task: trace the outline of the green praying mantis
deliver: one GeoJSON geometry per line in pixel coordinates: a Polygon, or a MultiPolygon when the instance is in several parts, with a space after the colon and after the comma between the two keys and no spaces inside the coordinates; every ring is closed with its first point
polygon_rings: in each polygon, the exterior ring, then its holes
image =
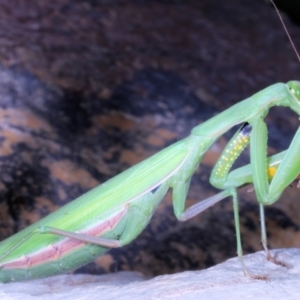
{"type": "MultiPolygon", "coordinates": [[[[175,143],[95,188],[48,216],[0,243],[0,282],[6,282],[51,276],[75,269],[91,261],[111,248],[122,247],[136,238],[149,222],[156,208],[170,188],[172,192],[174,212],[178,220],[185,221],[217,202],[229,196],[233,198],[238,255],[245,273],[256,278],[264,278],[250,274],[244,263],[241,243],[239,223],[237,189],[248,183],[253,183],[255,192],[261,208],[261,215],[263,219],[263,205],[268,205],[277,201],[284,189],[294,181],[300,172],[300,127],[287,150],[270,158],[266,158],[267,138],[267,129],[264,119],[272,106],[285,106],[300,115],[300,81],[291,81],[286,84],[278,83],[268,87],[192,129],[191,134],[186,138],[175,143]],[[198,167],[204,154],[218,138],[234,126],[239,124],[243,124],[224,149],[212,172],[210,180],[212,185],[222,190],[220,193],[185,210],[185,201],[192,176],[198,167]],[[230,172],[233,163],[249,143],[251,164],[230,172]],[[275,175],[268,176],[268,172],[272,168],[276,169],[275,175]]],[[[262,239],[267,251],[264,223],[262,221],[262,239]]]]}

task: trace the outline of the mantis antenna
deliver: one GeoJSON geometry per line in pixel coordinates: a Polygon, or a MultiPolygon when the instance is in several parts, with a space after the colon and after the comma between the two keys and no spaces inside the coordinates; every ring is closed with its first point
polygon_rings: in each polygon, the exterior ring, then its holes
{"type": "Polygon", "coordinates": [[[293,41],[285,24],[279,10],[273,0],[270,0],[270,1],[274,7],[276,11],[276,12],[278,15],[284,29],[290,42],[297,57],[300,63],[300,57],[295,45],[293,41]]]}

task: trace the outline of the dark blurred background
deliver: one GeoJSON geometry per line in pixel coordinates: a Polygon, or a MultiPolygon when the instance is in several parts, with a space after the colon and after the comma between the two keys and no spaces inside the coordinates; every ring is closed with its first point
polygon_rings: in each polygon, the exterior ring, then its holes
{"type": "MultiPolygon", "coordinates": [[[[140,0],[81,1],[75,0],[34,1],[0,0],[0,196],[0,238],[4,239],[72,200],[88,190],[187,135],[193,127],[273,83],[299,79],[300,66],[273,7],[266,1],[257,0],[231,1],[203,0],[173,0],[168,1],[140,0]]],[[[236,255],[236,244],[231,201],[228,199],[187,222],[181,223],[174,218],[170,194],[160,206],[147,229],[131,245],[111,251],[88,266],[77,271],[95,273],[136,270],[150,276],[187,270],[206,268],[236,255]]],[[[299,191],[294,186],[287,189],[279,201],[266,209],[268,234],[271,248],[300,247],[300,210],[299,191]]],[[[267,117],[269,132],[269,155],[288,148],[298,124],[298,117],[287,109],[275,108],[267,117]]],[[[258,208],[254,193],[240,192],[241,225],[244,251],[250,253],[261,249],[258,208]]],[[[200,168],[194,177],[187,202],[189,206],[217,192],[208,182],[210,170],[235,129],[219,140],[206,155],[200,168]]],[[[283,11],[282,15],[296,46],[300,49],[299,0],[275,1],[283,11]]],[[[247,149],[240,159],[240,164],[249,163],[249,154],[247,149]]]]}

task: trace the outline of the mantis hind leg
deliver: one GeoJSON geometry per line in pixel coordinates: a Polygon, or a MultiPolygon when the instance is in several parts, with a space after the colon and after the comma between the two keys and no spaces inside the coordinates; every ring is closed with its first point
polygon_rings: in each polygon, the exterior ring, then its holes
{"type": "Polygon", "coordinates": [[[150,220],[156,208],[161,201],[165,195],[169,187],[164,183],[153,192],[149,192],[139,198],[127,203],[128,209],[124,217],[120,222],[123,222],[123,228],[119,238],[117,239],[109,239],[101,237],[92,236],[85,234],[67,231],[47,226],[40,227],[39,230],[40,233],[45,233],[54,234],[78,240],[84,242],[104,247],[112,248],[116,248],[121,247],[129,243],[139,235],[142,230],[146,227],[150,220]]]}

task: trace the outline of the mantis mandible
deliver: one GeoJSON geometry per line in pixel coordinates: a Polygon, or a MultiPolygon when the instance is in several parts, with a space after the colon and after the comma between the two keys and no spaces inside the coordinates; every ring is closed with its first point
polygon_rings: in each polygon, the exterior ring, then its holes
{"type": "Polygon", "coordinates": [[[237,188],[252,181],[260,206],[274,203],[280,196],[284,189],[294,181],[300,171],[300,128],[296,133],[287,151],[282,153],[269,162],[266,156],[267,140],[267,129],[264,119],[272,106],[287,106],[300,116],[300,81],[291,81],[286,84],[278,83],[264,89],[192,129],[190,136],[179,141],[95,188],[48,216],[0,243],[0,281],[5,282],[44,277],[62,273],[75,269],[91,261],[111,248],[121,247],[132,241],[148,224],[157,206],[170,188],[173,189],[173,203],[175,216],[180,220],[187,220],[200,211],[193,207],[185,211],[185,202],[191,178],[200,163],[203,156],[216,140],[235,125],[249,123],[240,129],[228,144],[217,163],[210,180],[213,185],[224,191],[204,201],[208,207],[228,196],[233,196],[238,252],[245,273],[249,274],[243,262],[238,217],[237,188]],[[250,144],[251,165],[229,173],[234,161],[248,143],[250,144]],[[274,162],[278,168],[270,183],[267,172],[267,165],[274,162]]]}

